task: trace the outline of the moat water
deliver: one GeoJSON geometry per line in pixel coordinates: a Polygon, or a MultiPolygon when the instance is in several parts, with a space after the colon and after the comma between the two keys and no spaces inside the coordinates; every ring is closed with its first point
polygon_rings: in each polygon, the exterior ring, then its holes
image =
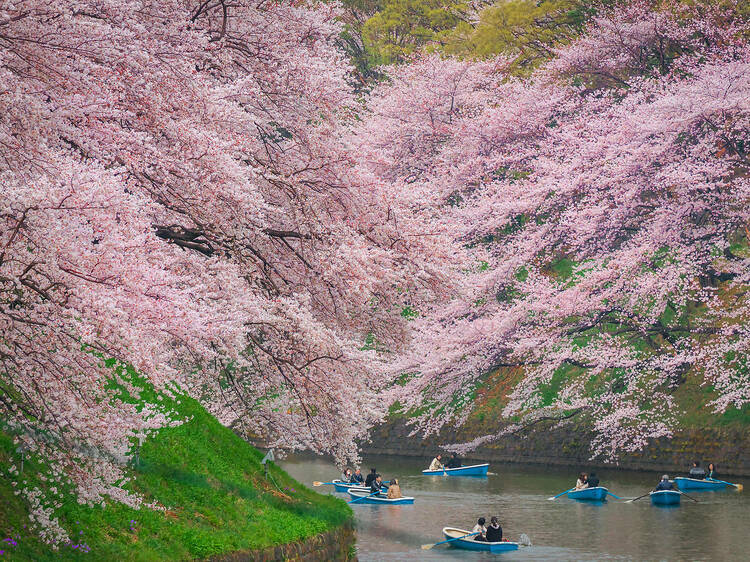
{"type": "MultiPolygon", "coordinates": [[[[698,503],[683,497],[679,508],[652,507],[648,497],[629,504],[612,498],[602,503],[583,502],[561,497],[551,502],[547,498],[574,486],[577,472],[563,467],[535,467],[507,464],[491,464],[487,478],[420,475],[428,461],[388,456],[364,458],[363,474],[375,467],[385,480],[398,476],[404,494],[415,498],[414,504],[396,506],[355,503],[352,507],[356,516],[358,558],[363,561],[433,560],[437,561],[468,560],[750,560],[750,491],[688,492],[698,503]],[[530,537],[533,546],[502,554],[494,554],[465,551],[445,545],[422,551],[421,545],[444,540],[441,531],[446,525],[471,530],[478,517],[499,516],[506,539],[516,541],[522,532],[530,537]]],[[[601,484],[620,497],[633,498],[645,493],[659,481],[656,473],[597,469],[601,484]]],[[[310,487],[313,481],[328,481],[340,475],[331,461],[305,456],[288,458],[280,463],[293,477],[310,487]]],[[[334,493],[332,485],[316,488],[323,493],[334,493]]],[[[732,482],[750,484],[743,479],[727,478],[732,482]]],[[[336,494],[345,499],[351,499],[345,494],[336,494]]]]}

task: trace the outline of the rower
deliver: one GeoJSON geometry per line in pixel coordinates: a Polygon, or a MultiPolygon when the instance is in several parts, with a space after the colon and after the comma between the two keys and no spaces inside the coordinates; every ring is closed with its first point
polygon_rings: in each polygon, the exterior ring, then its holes
{"type": "Polygon", "coordinates": [[[447,468],[459,468],[462,466],[461,459],[457,456],[456,452],[452,453],[451,457],[448,461],[445,466],[447,468]]]}
{"type": "Polygon", "coordinates": [[[599,487],[599,478],[597,477],[595,472],[590,472],[592,473],[588,475],[586,482],[587,480],[588,487],[592,488],[599,487]]]}
{"type": "Polygon", "coordinates": [[[372,483],[375,479],[377,475],[377,472],[375,468],[371,468],[371,472],[367,475],[365,482],[365,486],[370,487],[372,483]]]}
{"type": "Polygon", "coordinates": [[[370,492],[371,494],[378,493],[382,492],[383,487],[381,475],[377,474],[375,479],[372,482],[370,488],[370,492]]]}
{"type": "Polygon", "coordinates": [[[689,472],[689,477],[696,479],[705,479],[706,475],[705,470],[701,467],[699,461],[694,461],[692,467],[689,472]]]}
{"type": "Polygon", "coordinates": [[[486,521],[484,517],[480,517],[477,522],[477,523],[473,528],[471,533],[479,533],[471,538],[476,541],[482,541],[486,542],[485,534],[487,530],[485,526],[486,521]]]}
{"type": "Polygon", "coordinates": [[[441,461],[442,457],[441,454],[437,454],[435,458],[432,461],[430,465],[428,470],[433,471],[445,470],[444,469],[444,467],[441,461]]]}
{"type": "Polygon", "coordinates": [[[674,488],[672,483],[669,479],[669,475],[665,474],[661,477],[661,481],[657,485],[653,491],[673,490],[674,488]]]}

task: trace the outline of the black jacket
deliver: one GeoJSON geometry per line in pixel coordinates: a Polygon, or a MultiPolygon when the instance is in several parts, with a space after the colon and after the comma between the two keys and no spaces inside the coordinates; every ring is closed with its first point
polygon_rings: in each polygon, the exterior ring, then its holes
{"type": "Polygon", "coordinates": [[[446,468],[459,468],[463,465],[461,465],[461,461],[459,457],[451,457],[445,465],[446,468]]]}
{"type": "Polygon", "coordinates": [[[588,487],[592,488],[597,487],[601,484],[598,483],[600,482],[598,478],[594,476],[594,477],[588,476],[587,481],[588,487]]]}
{"type": "Polygon", "coordinates": [[[364,480],[362,475],[360,474],[356,474],[356,473],[352,475],[351,482],[353,483],[357,483],[362,484],[364,480]]]}
{"type": "Polygon", "coordinates": [[[485,535],[487,542],[501,542],[503,534],[502,529],[500,525],[496,528],[491,525],[487,527],[485,535]]]}
{"type": "Polygon", "coordinates": [[[376,477],[376,475],[372,473],[369,473],[366,478],[365,482],[365,486],[369,487],[375,479],[376,477]]]}

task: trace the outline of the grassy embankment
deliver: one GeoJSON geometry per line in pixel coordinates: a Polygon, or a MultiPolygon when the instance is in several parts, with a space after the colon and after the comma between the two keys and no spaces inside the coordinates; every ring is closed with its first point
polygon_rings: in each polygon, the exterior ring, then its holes
{"type": "MultiPolygon", "coordinates": [[[[140,452],[140,464],[133,469],[134,479],[127,487],[143,496],[147,502],[159,502],[167,511],[135,510],[118,503],[108,502],[105,507],[82,507],[71,495],[56,513],[74,543],[54,551],[30,532],[27,506],[20,496],[14,495],[7,469],[12,463],[19,464],[19,456],[8,432],[0,431],[0,539],[1,558],[36,561],[86,558],[101,560],[184,560],[255,549],[301,540],[341,526],[353,516],[351,510],[341,499],[317,494],[295,481],[273,463],[269,463],[270,479],[266,479],[260,461],[263,454],[222,425],[194,400],[182,397],[176,401],[165,397],[160,403],[189,421],[177,427],[164,429],[144,442],[140,452]]],[[[21,479],[37,485],[40,463],[27,457],[21,479]]],[[[141,400],[152,404],[157,394],[145,391],[141,400]]]]}

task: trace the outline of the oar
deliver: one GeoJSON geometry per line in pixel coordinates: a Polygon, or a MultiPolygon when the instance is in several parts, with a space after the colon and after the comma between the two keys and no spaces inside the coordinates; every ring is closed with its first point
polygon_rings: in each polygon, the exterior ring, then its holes
{"type": "Polygon", "coordinates": [[[377,495],[381,493],[381,491],[376,491],[366,496],[362,496],[353,500],[352,500],[347,503],[351,504],[361,500],[364,499],[377,495]]]}
{"type": "Polygon", "coordinates": [[[681,491],[677,490],[680,494],[685,496],[697,503],[698,503],[698,500],[685,493],[681,491]]]}
{"type": "Polygon", "coordinates": [[[324,485],[334,485],[337,483],[331,482],[326,482],[314,481],[313,484],[314,487],[318,487],[324,485]]]}
{"type": "Polygon", "coordinates": [[[617,499],[622,499],[622,498],[608,491],[607,494],[611,496],[616,498],[617,499]]]}
{"type": "Polygon", "coordinates": [[[729,482],[712,478],[708,478],[706,479],[714,482],[721,483],[731,486],[735,487],[738,491],[742,491],[744,487],[742,484],[736,484],[729,482]]]}
{"type": "Polygon", "coordinates": [[[433,544],[425,544],[421,546],[422,549],[427,550],[434,548],[436,546],[457,540],[469,537],[480,534],[479,532],[475,532],[458,537],[457,537],[446,540],[433,544]]]}
{"type": "Polygon", "coordinates": [[[631,503],[647,496],[651,493],[650,490],[649,492],[633,499],[628,500],[624,503],[631,503]]]}
{"type": "Polygon", "coordinates": [[[564,495],[569,492],[574,490],[576,488],[571,488],[555,496],[547,498],[549,501],[554,500],[563,495],[564,495]]]}

